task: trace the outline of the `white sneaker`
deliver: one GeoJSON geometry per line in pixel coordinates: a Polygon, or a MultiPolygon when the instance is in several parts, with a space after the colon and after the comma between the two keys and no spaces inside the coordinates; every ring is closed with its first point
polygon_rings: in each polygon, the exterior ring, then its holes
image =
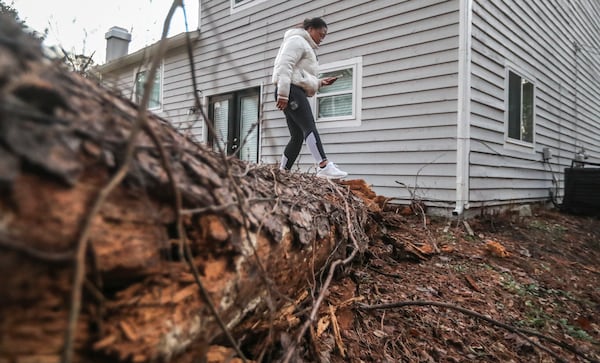
{"type": "Polygon", "coordinates": [[[317,176],[320,177],[331,179],[337,179],[347,177],[348,173],[341,170],[332,162],[328,162],[328,163],[325,167],[321,168],[319,168],[317,172],[317,176]]]}

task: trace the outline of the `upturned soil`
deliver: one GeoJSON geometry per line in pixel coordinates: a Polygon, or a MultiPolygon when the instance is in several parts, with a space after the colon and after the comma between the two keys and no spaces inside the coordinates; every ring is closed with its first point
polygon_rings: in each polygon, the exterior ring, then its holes
{"type": "Polygon", "coordinates": [[[600,219],[595,217],[572,216],[553,209],[541,208],[521,216],[517,212],[482,216],[464,221],[424,217],[419,213],[411,213],[402,217],[402,237],[422,250],[429,257],[420,261],[409,261],[385,241],[373,240],[364,257],[345,270],[333,284],[321,311],[318,327],[312,333],[314,343],[306,352],[306,359],[336,362],[600,362],[600,219]]]}

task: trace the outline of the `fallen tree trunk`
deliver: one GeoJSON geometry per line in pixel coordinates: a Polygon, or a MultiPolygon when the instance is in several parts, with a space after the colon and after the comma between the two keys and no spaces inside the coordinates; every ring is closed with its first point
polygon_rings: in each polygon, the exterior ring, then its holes
{"type": "MultiPolygon", "coordinates": [[[[2,357],[57,356],[62,352],[70,302],[75,249],[82,226],[93,201],[124,158],[124,152],[138,112],[136,106],[89,81],[68,72],[42,58],[39,48],[23,35],[14,43],[11,38],[15,33],[4,24],[0,65],[0,146],[2,177],[1,216],[0,294],[2,301],[0,339],[2,357]],[[24,59],[18,55],[24,50],[30,53],[24,59]]],[[[216,154],[182,136],[162,119],[148,115],[147,124],[158,137],[167,154],[183,204],[183,223],[203,284],[225,325],[231,328],[256,307],[267,302],[275,310],[302,289],[333,254],[346,252],[342,245],[347,239],[346,203],[351,203],[354,211],[359,200],[335,193],[339,186],[306,175],[282,173],[267,166],[248,165],[216,154]]],[[[146,132],[135,140],[135,156],[126,179],[113,191],[92,221],[86,265],[86,295],[75,335],[79,358],[91,354],[133,361],[168,360],[194,342],[208,344],[222,332],[199,292],[200,288],[180,252],[171,192],[157,147],[146,132]]],[[[353,214],[353,222],[359,232],[365,215],[353,214]]]]}
{"type": "MultiPolygon", "coordinates": [[[[185,137],[164,120],[150,114],[145,121],[146,129],[135,141],[134,157],[124,181],[112,191],[92,220],[85,263],[86,275],[81,311],[74,334],[77,361],[169,361],[191,346],[203,353],[223,332],[219,320],[232,330],[245,318],[245,328],[267,321],[272,314],[310,285],[329,262],[345,255],[351,232],[354,248],[364,249],[377,224],[370,215],[379,208],[373,195],[366,195],[364,182],[358,184],[363,193],[359,199],[348,187],[303,174],[282,172],[269,165],[252,165],[215,153],[185,137]],[[175,211],[173,191],[164,164],[168,162],[183,208],[175,211]],[[200,273],[196,277],[184,257],[184,243],[192,252],[191,262],[200,273]],[[152,134],[156,136],[167,157],[163,158],[152,134]],[[202,298],[201,288],[207,291],[210,302],[202,298]],[[185,237],[177,228],[180,215],[185,237]],[[208,307],[213,303],[217,316],[208,307]]],[[[0,30],[0,361],[35,359],[55,362],[64,350],[76,258],[75,253],[91,206],[123,161],[130,134],[139,112],[136,105],[91,81],[65,70],[43,57],[39,45],[3,20],[0,30]]]]}

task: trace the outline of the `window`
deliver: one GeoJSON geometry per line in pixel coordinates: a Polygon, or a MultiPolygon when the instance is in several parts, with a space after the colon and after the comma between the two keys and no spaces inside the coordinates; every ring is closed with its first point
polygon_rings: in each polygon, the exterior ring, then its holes
{"type": "MultiPolygon", "coordinates": [[[[150,95],[148,105],[148,110],[154,110],[161,109],[162,105],[162,73],[160,68],[157,69],[150,95]]],[[[139,104],[142,100],[144,89],[148,75],[148,70],[144,70],[136,73],[135,77],[134,88],[135,98],[135,102],[139,104]]]]}
{"type": "Polygon", "coordinates": [[[234,12],[242,10],[258,4],[265,1],[266,0],[230,0],[231,2],[231,11],[234,12]]]}
{"type": "Polygon", "coordinates": [[[251,89],[209,97],[209,117],[212,121],[216,135],[209,135],[208,138],[209,145],[212,145],[213,149],[218,150],[219,145],[226,150],[227,155],[234,155],[243,160],[254,162],[258,162],[258,137],[259,133],[258,126],[260,106],[260,88],[256,87],[251,89]]]}
{"type": "Polygon", "coordinates": [[[521,141],[527,143],[533,143],[534,139],[535,95],[535,87],[532,81],[523,77],[509,69],[508,74],[507,118],[507,139],[521,141]]]}
{"type": "Polygon", "coordinates": [[[362,59],[361,57],[329,64],[321,66],[321,71],[319,78],[334,76],[338,77],[337,81],[331,85],[322,87],[314,97],[314,105],[315,119],[320,123],[319,128],[357,126],[361,124],[361,103],[362,99],[361,95],[362,71],[362,59]]]}

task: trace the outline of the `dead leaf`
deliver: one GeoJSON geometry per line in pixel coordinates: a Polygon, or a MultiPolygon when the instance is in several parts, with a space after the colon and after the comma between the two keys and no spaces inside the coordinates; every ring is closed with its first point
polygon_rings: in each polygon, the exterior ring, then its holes
{"type": "Polygon", "coordinates": [[[430,255],[434,253],[435,251],[434,247],[430,244],[424,244],[423,246],[417,247],[420,252],[425,255],[430,255]]]}
{"type": "Polygon", "coordinates": [[[487,240],[486,242],[485,249],[488,253],[493,255],[497,257],[505,258],[510,256],[510,254],[503,245],[502,245],[498,242],[491,240],[487,240]]]}
{"type": "Polygon", "coordinates": [[[383,332],[385,331],[379,330],[375,330],[373,331],[373,335],[374,335],[379,338],[382,338],[387,336],[387,333],[383,332]]]}
{"type": "Polygon", "coordinates": [[[482,292],[482,291],[477,284],[473,278],[469,275],[465,275],[465,278],[469,286],[470,287],[474,290],[478,292],[482,292]]]}
{"type": "Polygon", "coordinates": [[[454,247],[453,247],[449,245],[445,245],[441,247],[441,252],[446,253],[450,253],[454,251],[454,247]]]}
{"type": "Polygon", "coordinates": [[[590,331],[592,331],[592,326],[590,320],[584,317],[578,317],[575,321],[576,325],[580,327],[582,329],[589,332],[590,331]]]}

